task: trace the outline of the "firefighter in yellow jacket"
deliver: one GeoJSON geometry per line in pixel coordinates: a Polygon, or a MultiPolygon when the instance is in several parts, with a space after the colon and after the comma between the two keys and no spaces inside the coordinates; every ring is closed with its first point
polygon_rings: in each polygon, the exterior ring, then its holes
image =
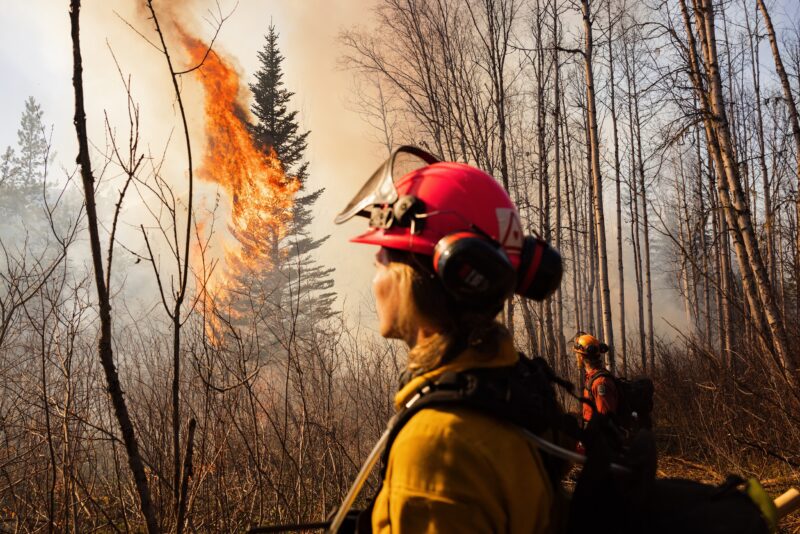
{"type": "MultiPolygon", "coordinates": [[[[408,361],[395,402],[399,411],[429,382],[449,371],[514,365],[519,357],[507,329],[495,320],[505,301],[514,293],[541,300],[554,291],[561,279],[561,257],[540,238],[524,236],[517,210],[504,190],[492,177],[469,165],[440,161],[416,147],[401,147],[380,167],[335,221],[341,223],[356,215],[368,216],[370,228],[352,241],[380,246],[375,257],[373,288],[381,336],[404,341],[409,346],[408,361]]],[[[427,408],[415,414],[400,430],[390,448],[382,487],[373,504],[372,531],[383,533],[452,532],[548,532],[552,521],[553,488],[538,450],[514,426],[462,407],[427,408]]]]}

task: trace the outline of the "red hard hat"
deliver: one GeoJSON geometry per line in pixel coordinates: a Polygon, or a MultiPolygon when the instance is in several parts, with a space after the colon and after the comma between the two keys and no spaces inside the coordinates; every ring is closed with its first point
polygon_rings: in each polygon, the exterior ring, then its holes
{"type": "Polygon", "coordinates": [[[500,303],[513,292],[541,301],[555,291],[561,279],[562,267],[560,255],[540,238],[523,234],[518,211],[507,193],[494,178],[479,169],[462,163],[443,162],[417,147],[403,146],[394,151],[388,160],[377,170],[336,218],[337,225],[359,214],[370,219],[370,230],[350,240],[433,257],[431,266],[443,282],[449,294],[465,305],[478,307],[500,303]]]}
{"type": "Polygon", "coordinates": [[[441,238],[460,230],[478,230],[500,243],[514,266],[518,265],[523,241],[523,235],[517,210],[505,190],[488,174],[472,166],[451,162],[438,162],[413,171],[405,175],[394,184],[399,198],[412,195],[424,203],[426,214],[421,232],[414,234],[409,227],[393,226],[386,228],[371,228],[366,232],[352,239],[353,242],[373,244],[389,248],[433,256],[435,247],[441,238]]]}

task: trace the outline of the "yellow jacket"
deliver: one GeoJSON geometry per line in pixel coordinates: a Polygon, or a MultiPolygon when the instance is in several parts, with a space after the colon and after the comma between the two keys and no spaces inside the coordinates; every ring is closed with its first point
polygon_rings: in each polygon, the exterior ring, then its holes
{"type": "MultiPolygon", "coordinates": [[[[538,450],[511,425],[466,409],[456,408],[427,408],[414,415],[397,436],[390,451],[385,479],[374,504],[372,526],[375,533],[469,533],[473,532],[512,533],[545,533],[550,529],[553,492],[538,450]]],[[[507,340],[502,346],[499,355],[490,361],[484,361],[473,351],[467,350],[451,363],[415,378],[399,391],[395,398],[396,409],[402,407],[427,380],[434,379],[448,371],[459,372],[470,368],[514,365],[518,357],[511,341],[507,340]]]]}

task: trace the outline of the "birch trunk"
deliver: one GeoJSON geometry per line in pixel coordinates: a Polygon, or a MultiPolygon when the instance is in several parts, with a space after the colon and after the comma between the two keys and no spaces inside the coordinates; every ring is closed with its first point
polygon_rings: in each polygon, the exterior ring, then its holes
{"type": "MultiPolygon", "coordinates": [[[[777,74],[780,80],[785,102],[787,107],[789,119],[795,144],[796,170],[798,180],[800,180],[800,121],[790,82],[781,57],[776,35],[772,20],[766,7],[764,0],[756,0],[758,7],[764,18],[765,25],[771,48],[777,74]]],[[[800,232],[795,232],[795,279],[800,281],[800,232]]],[[[800,220],[800,194],[796,194],[795,211],[798,222],[800,220]]],[[[796,284],[797,300],[800,304],[800,284],[796,284]]]]}
{"type": "Polygon", "coordinates": [[[631,74],[634,121],[636,137],[637,168],[639,175],[639,193],[641,200],[644,258],[644,276],[646,295],[647,341],[647,357],[650,363],[650,368],[655,369],[654,327],[653,314],[652,284],[649,223],[646,179],[643,158],[641,127],[639,108],[639,99],[635,66],[635,62],[631,74]]]}
{"type": "Polygon", "coordinates": [[[644,322],[644,297],[640,221],[638,186],[636,156],[635,130],[633,104],[634,94],[632,84],[632,66],[630,60],[631,51],[629,42],[626,38],[624,49],[625,71],[627,86],[627,104],[629,133],[630,160],[629,164],[630,172],[629,190],[630,198],[629,204],[631,219],[631,239],[634,256],[634,266],[635,282],[637,293],[638,330],[639,346],[642,371],[647,371],[646,337],[644,322]]]}
{"type": "Polygon", "coordinates": [[[604,214],[603,209],[602,180],[600,168],[599,140],[594,82],[593,63],[593,39],[590,0],[582,0],[581,4],[585,37],[585,45],[584,52],[587,101],[587,110],[589,125],[592,181],[593,185],[594,215],[595,231],[597,242],[599,288],[602,311],[604,340],[610,348],[607,354],[607,363],[613,373],[616,369],[614,350],[613,328],[611,312],[604,214]]]}
{"type": "MultiPolygon", "coordinates": [[[[557,49],[560,45],[560,39],[558,13],[557,6],[553,4],[553,37],[554,45],[553,60],[554,72],[554,116],[553,120],[554,144],[554,172],[556,208],[555,217],[555,246],[560,252],[562,246],[561,231],[562,221],[561,200],[561,161],[560,130],[561,115],[560,100],[560,63],[557,49]]],[[[566,370],[566,345],[564,335],[563,304],[563,293],[560,284],[555,296],[556,306],[556,328],[558,359],[566,370]]]]}
{"type": "Polygon", "coordinates": [[[611,10],[611,2],[607,2],[606,6],[609,25],[608,54],[610,85],[610,96],[612,131],[614,150],[614,159],[617,241],[618,292],[619,298],[619,315],[618,320],[620,335],[619,349],[618,354],[621,358],[622,369],[621,374],[626,377],[628,373],[627,346],[625,316],[625,293],[622,228],[621,191],[621,173],[617,115],[616,104],[613,44],[614,34],[614,28],[611,10]]]}
{"type": "Polygon", "coordinates": [[[578,243],[577,226],[576,222],[577,218],[572,215],[577,209],[575,190],[575,181],[572,163],[571,143],[564,125],[560,125],[562,136],[565,146],[564,155],[566,166],[565,178],[567,217],[569,225],[570,243],[570,251],[572,282],[572,300],[574,308],[574,323],[576,332],[581,330],[582,326],[582,318],[579,294],[578,243]]]}
{"type": "Polygon", "coordinates": [[[774,250],[775,244],[773,214],[771,195],[771,189],[766,161],[765,141],[760,84],[760,65],[757,41],[753,39],[758,30],[758,20],[755,21],[755,28],[750,28],[750,18],[745,7],[745,20],[748,34],[756,112],[756,126],[758,146],[758,162],[761,175],[764,198],[764,228],[766,240],[766,264],[770,280],[774,287],[776,277],[775,254],[774,250]]]}

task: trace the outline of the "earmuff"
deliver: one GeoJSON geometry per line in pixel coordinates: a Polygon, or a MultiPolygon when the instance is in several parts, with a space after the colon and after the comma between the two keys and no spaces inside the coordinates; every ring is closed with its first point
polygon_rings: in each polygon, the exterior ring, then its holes
{"type": "Polygon", "coordinates": [[[499,310],[504,300],[512,294],[516,283],[516,273],[510,260],[500,245],[484,236],[472,231],[463,231],[447,235],[439,240],[434,250],[433,267],[448,294],[460,305],[472,309],[486,310],[492,308],[499,310]]]}
{"type": "Polygon", "coordinates": [[[609,347],[606,343],[593,344],[586,346],[579,343],[576,338],[576,340],[573,344],[573,349],[578,352],[591,359],[596,358],[603,354],[607,353],[609,351],[609,347]]]}
{"type": "Polygon", "coordinates": [[[532,236],[526,236],[524,240],[518,272],[516,293],[534,300],[541,301],[553,294],[559,286],[563,275],[563,266],[561,257],[558,251],[540,238],[532,236]]]}
{"type": "MultiPolygon", "coordinates": [[[[434,250],[433,268],[447,292],[458,304],[467,308],[484,310],[493,308],[500,309],[504,300],[514,293],[539,301],[546,299],[559,287],[563,272],[561,256],[557,251],[541,238],[530,236],[524,238],[519,267],[515,269],[501,244],[479,230],[475,228],[450,234],[438,240],[434,250]]],[[[421,231],[424,224],[425,203],[413,195],[407,195],[400,198],[392,205],[373,209],[370,226],[385,228],[394,226],[411,227],[413,233],[421,231]]]]}
{"type": "Polygon", "coordinates": [[[524,239],[519,268],[515,270],[501,245],[488,237],[472,231],[462,231],[445,236],[436,244],[433,260],[434,270],[441,280],[446,290],[458,303],[471,308],[485,309],[489,307],[501,308],[503,301],[514,293],[539,301],[546,299],[557,289],[561,281],[563,270],[560,254],[540,238],[529,236],[524,239]]]}

